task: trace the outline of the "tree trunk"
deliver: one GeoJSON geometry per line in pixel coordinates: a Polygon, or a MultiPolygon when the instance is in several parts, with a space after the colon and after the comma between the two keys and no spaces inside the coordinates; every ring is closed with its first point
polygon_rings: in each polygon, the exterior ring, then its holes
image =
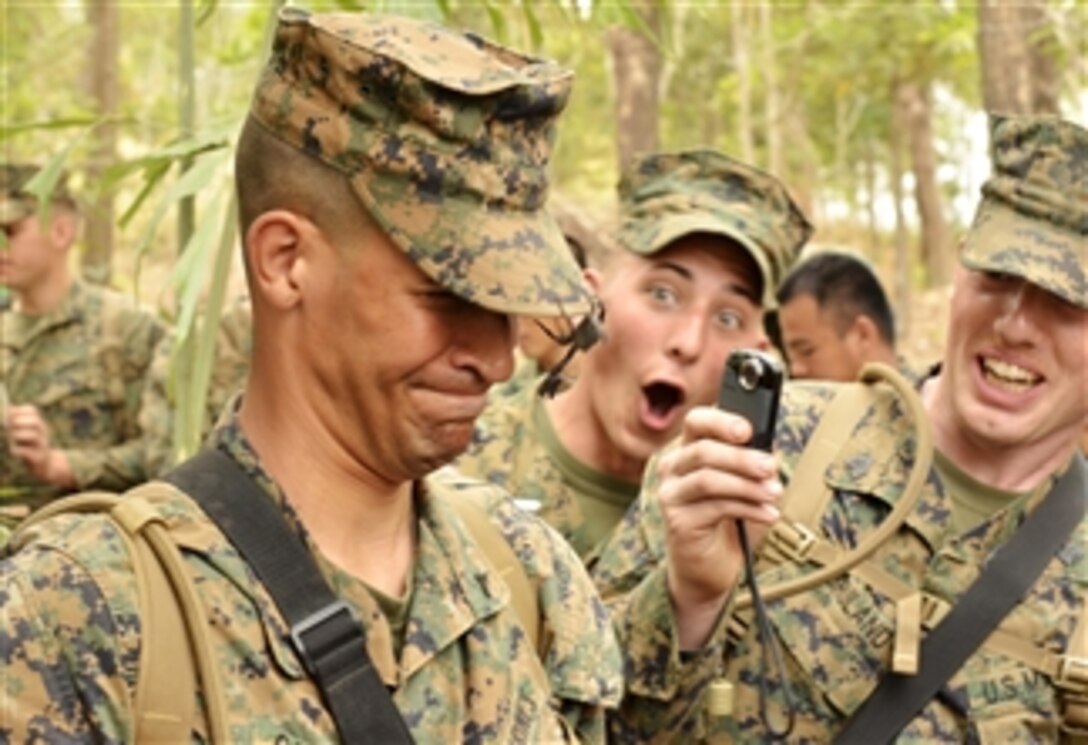
{"type": "Polygon", "coordinates": [[[737,134],[741,161],[751,164],[755,162],[752,122],[751,68],[748,45],[748,30],[745,17],[746,0],[731,0],[731,31],[734,73],[737,81],[737,134]]]}
{"type": "Polygon", "coordinates": [[[1032,84],[1024,15],[1021,11],[1022,0],[980,0],[977,7],[978,15],[978,44],[984,109],[992,112],[1023,113],[1031,111],[1032,101],[1032,84]]]}
{"type": "Polygon", "coordinates": [[[951,278],[951,259],[949,229],[943,210],[939,184],[937,178],[937,157],[935,148],[932,121],[932,108],[928,89],[915,82],[900,81],[896,89],[896,105],[902,109],[903,120],[907,123],[908,140],[915,183],[915,196],[920,218],[922,259],[926,272],[926,287],[942,286],[951,278]]]}
{"type": "MultiPolygon", "coordinates": [[[[608,30],[606,38],[612,60],[615,91],[617,138],[617,158],[621,168],[639,155],[659,150],[659,86],[662,66],[660,53],[655,40],[638,31],[622,27],[615,27],[608,30]]],[[[653,35],[660,39],[660,11],[657,4],[636,8],[653,35]]]]}
{"type": "Polygon", "coordinates": [[[114,235],[114,201],[112,193],[102,187],[105,171],[116,161],[117,133],[116,115],[118,111],[119,89],[117,64],[119,44],[119,4],[110,0],[88,0],[86,11],[88,22],[92,30],[87,50],[88,54],[89,87],[101,123],[91,133],[92,139],[87,169],[88,184],[94,185],[93,200],[87,211],[85,233],[85,249],[81,257],[81,274],[89,281],[107,285],[111,278],[114,235]]]}
{"type": "Polygon", "coordinates": [[[772,15],[772,6],[770,2],[764,1],[759,4],[760,15],[761,65],[764,74],[765,94],[764,104],[768,170],[777,177],[785,179],[783,171],[782,133],[783,127],[781,112],[780,93],[777,82],[772,15]]]}
{"type": "Polygon", "coordinates": [[[1055,24],[1045,4],[1023,4],[1020,11],[1027,41],[1027,59],[1031,93],[1030,110],[1034,113],[1060,114],[1060,99],[1063,67],[1058,65],[1056,57],[1059,45],[1055,24]]]}
{"type": "Polygon", "coordinates": [[[905,172],[903,154],[909,126],[903,108],[899,106],[893,106],[890,133],[890,157],[889,161],[890,181],[895,217],[894,241],[895,261],[893,290],[896,315],[897,336],[905,337],[912,321],[910,312],[911,304],[911,255],[909,234],[904,207],[905,196],[902,183],[905,172]]]}

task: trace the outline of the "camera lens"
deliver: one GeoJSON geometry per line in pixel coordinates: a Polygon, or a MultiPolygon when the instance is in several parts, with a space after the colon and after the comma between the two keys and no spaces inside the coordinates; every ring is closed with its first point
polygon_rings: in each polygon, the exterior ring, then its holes
{"type": "Polygon", "coordinates": [[[757,359],[748,358],[742,361],[738,371],[738,381],[741,388],[747,391],[755,390],[759,385],[764,372],[762,363],[757,359]]]}

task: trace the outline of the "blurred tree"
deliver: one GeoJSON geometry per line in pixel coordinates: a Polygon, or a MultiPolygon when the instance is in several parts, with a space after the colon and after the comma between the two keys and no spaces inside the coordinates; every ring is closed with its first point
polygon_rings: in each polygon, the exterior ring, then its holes
{"type": "Polygon", "coordinates": [[[88,191],[93,200],[87,210],[85,233],[85,249],[81,255],[82,275],[90,281],[107,285],[111,282],[114,241],[114,195],[111,190],[99,188],[107,171],[117,158],[118,113],[119,95],[118,65],[120,22],[118,5],[111,0],[87,0],[85,11],[92,30],[87,49],[88,85],[99,124],[90,132],[91,142],[86,168],[88,184],[92,186],[88,191]]]}
{"type": "Polygon", "coordinates": [[[1053,11],[1042,0],[980,0],[977,6],[978,18],[978,51],[980,62],[982,97],[985,108],[990,111],[1008,113],[1059,113],[1063,68],[1058,63],[1060,48],[1053,11]]]}

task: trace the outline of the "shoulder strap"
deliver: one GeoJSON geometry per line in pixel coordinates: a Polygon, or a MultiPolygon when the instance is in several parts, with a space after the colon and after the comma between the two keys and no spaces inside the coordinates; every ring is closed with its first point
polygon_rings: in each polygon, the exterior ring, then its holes
{"type": "Polygon", "coordinates": [[[845,444],[851,438],[855,426],[869,409],[874,399],[873,384],[864,382],[843,383],[822,415],[820,420],[806,444],[803,452],[791,477],[787,492],[783,499],[783,507],[786,517],[810,528],[815,527],[832,493],[824,479],[824,473],[845,444]]]}
{"type": "Polygon", "coordinates": [[[858,710],[836,740],[837,745],[869,745],[888,742],[908,724],[962,664],[984,641],[994,627],[1022,598],[1085,515],[1085,467],[1079,452],[1071,465],[1009,541],[994,554],[976,580],[959,599],[948,615],[926,638],[922,645],[920,673],[914,676],[886,674],[875,691],[858,710]]]}
{"type": "Polygon", "coordinates": [[[390,696],[367,655],[364,629],[350,606],[332,592],[310,554],[272,502],[234,459],[215,448],[202,451],[167,474],[165,479],[193,497],[241,553],[270,594],[289,627],[290,642],[321,692],[344,742],[412,743],[412,739],[390,696]]]}
{"type": "Polygon", "coordinates": [[[536,590],[521,562],[506,539],[484,510],[463,493],[445,501],[453,507],[479,547],[485,554],[494,568],[502,577],[510,592],[513,610],[528,635],[531,644],[542,660],[547,650],[547,644],[541,629],[542,625],[536,590]]]}
{"type": "MultiPolygon", "coordinates": [[[[168,571],[148,536],[155,528],[165,531],[154,508],[137,492],[123,496],[98,492],[70,496],[50,503],[24,521],[12,537],[12,548],[16,549],[32,540],[32,529],[43,521],[61,514],[101,513],[110,518],[117,526],[131,560],[138,593],[142,628],[138,676],[135,697],[134,742],[181,742],[190,740],[195,707],[196,678],[191,647],[196,629],[207,629],[207,624],[194,623],[192,615],[185,614],[196,594],[185,573],[178,571],[180,564],[168,571]],[[168,575],[182,578],[190,586],[188,603],[180,599],[168,575]],[[190,644],[178,643],[187,638],[190,644]]],[[[213,727],[212,732],[224,737],[227,731],[213,727]]]]}

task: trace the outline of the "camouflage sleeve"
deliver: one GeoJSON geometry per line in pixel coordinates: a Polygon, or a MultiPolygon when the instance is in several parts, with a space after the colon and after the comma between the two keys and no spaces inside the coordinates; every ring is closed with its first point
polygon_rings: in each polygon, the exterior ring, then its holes
{"type": "Polygon", "coordinates": [[[132,669],[133,649],[118,650],[118,639],[131,636],[130,623],[110,611],[98,587],[81,567],[57,551],[31,548],[0,563],[0,664],[3,670],[0,703],[0,740],[6,743],[131,742],[130,686],[120,671],[132,669]]]}
{"type": "Polygon", "coordinates": [[[624,658],[626,692],[620,709],[610,722],[610,741],[621,743],[673,743],[694,741],[702,732],[703,694],[709,684],[720,675],[724,648],[727,613],[723,613],[718,628],[704,647],[696,652],[680,652],[663,566],[659,565],[632,591],[612,599],[609,606],[624,658]]]}
{"type": "Polygon", "coordinates": [[[105,448],[68,449],[64,451],[79,489],[83,490],[92,488],[120,491],[146,480],[149,475],[145,466],[145,443],[139,420],[139,413],[147,374],[156,348],[164,333],[162,325],[146,311],[132,311],[125,314],[122,324],[123,351],[122,374],[124,381],[124,405],[116,445],[105,448]]]}

